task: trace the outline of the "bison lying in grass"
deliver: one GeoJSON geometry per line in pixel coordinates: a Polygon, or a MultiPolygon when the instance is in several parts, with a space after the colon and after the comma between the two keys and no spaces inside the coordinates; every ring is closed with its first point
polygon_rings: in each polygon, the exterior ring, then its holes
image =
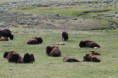
{"type": "Polygon", "coordinates": [[[19,55],[21,54],[19,54],[14,51],[10,51],[8,52],[6,51],[3,56],[5,58],[10,62],[13,63],[32,63],[36,60],[35,59],[33,54],[26,53],[23,58],[19,55]]]}
{"type": "Polygon", "coordinates": [[[65,62],[80,62],[80,61],[74,58],[66,57],[64,57],[63,60],[65,62]]]}
{"type": "Polygon", "coordinates": [[[87,54],[83,57],[83,61],[88,62],[101,62],[101,60],[96,56],[100,55],[100,54],[94,51],[91,51],[91,54],[87,54]]]}
{"type": "Polygon", "coordinates": [[[46,48],[46,52],[48,56],[56,57],[60,57],[61,55],[61,53],[58,47],[59,46],[47,46],[46,48]]]}
{"type": "Polygon", "coordinates": [[[32,54],[26,53],[23,58],[23,63],[33,63],[35,60],[34,55],[32,54]]]}
{"type": "Polygon", "coordinates": [[[43,41],[44,40],[40,37],[35,37],[31,38],[31,39],[27,41],[27,44],[41,44],[43,41]]]}
{"type": "Polygon", "coordinates": [[[11,52],[5,52],[3,56],[3,57],[8,59],[9,62],[16,63],[22,63],[22,58],[19,54],[14,51],[9,51],[11,52]]]}
{"type": "Polygon", "coordinates": [[[83,41],[79,41],[81,42],[79,44],[80,48],[86,47],[91,48],[100,48],[100,45],[93,41],[87,40],[83,41]]]}

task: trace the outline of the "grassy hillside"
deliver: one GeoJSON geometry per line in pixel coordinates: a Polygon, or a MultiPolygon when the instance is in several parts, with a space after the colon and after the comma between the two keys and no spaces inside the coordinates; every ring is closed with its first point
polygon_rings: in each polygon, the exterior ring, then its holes
{"type": "Polygon", "coordinates": [[[118,28],[118,12],[117,8],[118,4],[116,1],[116,3],[111,1],[112,2],[108,2],[104,1],[103,3],[101,2],[97,2],[94,0],[91,1],[87,0],[82,1],[76,0],[71,1],[67,0],[62,1],[54,0],[49,1],[45,0],[45,1],[40,0],[35,1],[29,0],[31,1],[24,0],[26,1],[20,1],[4,3],[0,5],[1,12],[0,17],[0,22],[1,22],[0,26],[4,26],[8,25],[13,26],[23,26],[45,28],[43,29],[48,28],[65,29],[83,30],[88,30],[107,29],[114,29],[118,28]]]}
{"type": "Polygon", "coordinates": [[[104,31],[100,30],[96,31],[77,31],[67,30],[67,31],[69,34],[69,41],[65,42],[65,45],[59,47],[62,53],[62,56],[56,58],[47,56],[45,52],[46,52],[46,47],[47,45],[51,45],[54,43],[60,42],[61,40],[61,32],[64,30],[53,30],[29,28],[30,29],[24,28],[10,28],[15,36],[14,40],[11,40],[7,42],[3,41],[0,41],[0,62],[1,70],[0,72],[1,78],[40,78],[79,78],[77,77],[84,78],[116,78],[118,77],[117,73],[118,67],[118,61],[117,63],[118,57],[117,53],[118,49],[117,46],[118,46],[117,42],[118,36],[117,37],[118,30],[108,30],[104,31]],[[6,51],[10,51],[13,50],[17,52],[23,56],[25,52],[33,53],[35,57],[36,60],[35,63],[31,64],[20,64],[8,63],[8,61],[7,60],[3,58],[3,53],[6,51]],[[86,62],[74,63],[67,63],[63,62],[63,58],[64,56],[68,56],[76,58],[81,61],[83,60],[83,56],[87,53],[91,53],[89,52],[93,50],[98,52],[101,53],[101,57],[100,55],[101,62],[99,63],[86,62]],[[99,49],[81,48],[80,49],[78,45],[81,40],[85,40],[88,39],[95,41],[101,45],[101,48],[99,49]],[[28,39],[33,37],[34,36],[40,36],[42,37],[44,41],[42,44],[38,45],[27,45],[26,43],[28,39]]]}

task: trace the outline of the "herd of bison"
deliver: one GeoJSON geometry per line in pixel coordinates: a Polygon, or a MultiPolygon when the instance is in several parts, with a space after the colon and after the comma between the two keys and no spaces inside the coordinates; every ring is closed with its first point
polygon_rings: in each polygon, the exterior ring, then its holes
{"type": "MultiPolygon", "coordinates": [[[[23,57],[21,57],[21,55],[14,51],[6,51],[3,55],[4,58],[8,60],[8,62],[17,63],[31,63],[35,62],[35,59],[34,54],[25,53],[23,57]]],[[[60,57],[62,55],[60,50],[58,46],[56,45],[66,45],[62,42],[51,46],[47,46],[46,48],[46,52],[47,56],[56,57],[60,57]]],[[[100,56],[100,53],[94,52],[96,51],[91,51],[91,53],[89,54],[85,54],[85,56],[83,56],[83,61],[86,62],[98,62],[102,61],[97,57],[100,56]]],[[[12,40],[14,39],[14,35],[12,33],[9,29],[2,29],[4,30],[0,30],[0,41],[8,41],[9,39],[12,40]]],[[[86,41],[80,41],[79,46],[81,48],[100,48],[100,45],[93,41],[89,40],[84,40],[86,41]]],[[[39,44],[43,43],[43,39],[40,37],[34,37],[30,39],[27,41],[27,43],[28,45],[39,44]]],[[[78,59],[69,57],[64,57],[63,60],[65,62],[80,62],[78,59]]],[[[62,41],[68,41],[69,37],[68,33],[66,32],[62,32],[62,41]]]]}

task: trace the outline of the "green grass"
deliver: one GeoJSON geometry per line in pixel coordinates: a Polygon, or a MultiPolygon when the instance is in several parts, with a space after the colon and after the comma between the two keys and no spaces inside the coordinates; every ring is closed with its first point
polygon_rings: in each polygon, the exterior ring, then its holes
{"type": "Polygon", "coordinates": [[[117,56],[118,47],[117,49],[118,44],[117,39],[118,41],[118,30],[104,30],[88,31],[82,31],[66,30],[69,34],[69,41],[65,42],[66,45],[62,46],[59,46],[60,49],[62,53],[62,56],[56,58],[47,56],[45,52],[47,50],[45,50],[47,45],[52,45],[53,43],[60,42],[61,40],[61,32],[64,30],[54,30],[42,29],[28,28],[30,29],[22,28],[10,28],[15,36],[14,40],[11,40],[7,42],[4,41],[0,41],[0,77],[3,78],[117,78],[118,76],[118,54],[117,56]],[[11,51],[9,50],[13,50],[17,52],[23,56],[25,52],[33,53],[35,57],[36,60],[35,63],[31,64],[20,64],[8,63],[8,61],[7,60],[3,58],[3,53],[6,51],[11,51]],[[94,50],[100,53],[101,53],[100,60],[101,58],[101,62],[99,63],[90,63],[86,62],[74,63],[67,63],[63,62],[63,58],[64,56],[68,56],[76,58],[81,61],[83,60],[83,56],[87,53],[88,53],[92,50],[94,50]],[[78,45],[81,40],[85,40],[88,39],[95,41],[101,45],[101,48],[99,49],[81,48],[80,49],[78,45]],[[44,41],[42,44],[38,45],[27,45],[26,43],[28,39],[33,37],[35,36],[40,36],[42,37],[44,41]]]}

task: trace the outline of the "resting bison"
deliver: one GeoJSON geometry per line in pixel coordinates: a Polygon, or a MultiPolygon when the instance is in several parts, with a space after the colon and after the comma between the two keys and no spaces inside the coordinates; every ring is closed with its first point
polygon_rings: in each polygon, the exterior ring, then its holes
{"type": "Polygon", "coordinates": [[[29,44],[41,44],[43,41],[41,37],[35,37],[31,39],[26,43],[29,44]]]}
{"type": "Polygon", "coordinates": [[[9,62],[18,63],[22,63],[22,57],[17,53],[13,51],[9,51],[11,52],[5,52],[3,56],[3,57],[8,59],[9,62]]]}
{"type": "Polygon", "coordinates": [[[101,60],[95,56],[90,54],[86,54],[83,58],[83,61],[88,62],[100,62],[101,60]]]}
{"type": "Polygon", "coordinates": [[[74,58],[66,57],[64,57],[63,60],[65,62],[80,62],[80,61],[74,58]]]}
{"type": "Polygon", "coordinates": [[[15,35],[12,35],[10,30],[6,29],[2,30],[0,30],[0,37],[6,37],[11,39],[9,40],[13,40],[14,36],[15,35]]]}
{"type": "Polygon", "coordinates": [[[62,41],[65,40],[63,41],[67,41],[69,37],[68,38],[68,33],[66,32],[62,32],[62,41]]]}
{"type": "Polygon", "coordinates": [[[58,57],[61,56],[61,53],[58,47],[56,46],[48,46],[47,45],[46,50],[47,55],[54,57],[58,57]]]}
{"type": "Polygon", "coordinates": [[[82,49],[84,47],[95,48],[100,48],[100,45],[93,41],[87,40],[85,41],[80,41],[79,45],[82,49]]]}
{"type": "Polygon", "coordinates": [[[34,55],[32,54],[26,53],[23,58],[23,63],[33,63],[35,60],[34,55]]]}

